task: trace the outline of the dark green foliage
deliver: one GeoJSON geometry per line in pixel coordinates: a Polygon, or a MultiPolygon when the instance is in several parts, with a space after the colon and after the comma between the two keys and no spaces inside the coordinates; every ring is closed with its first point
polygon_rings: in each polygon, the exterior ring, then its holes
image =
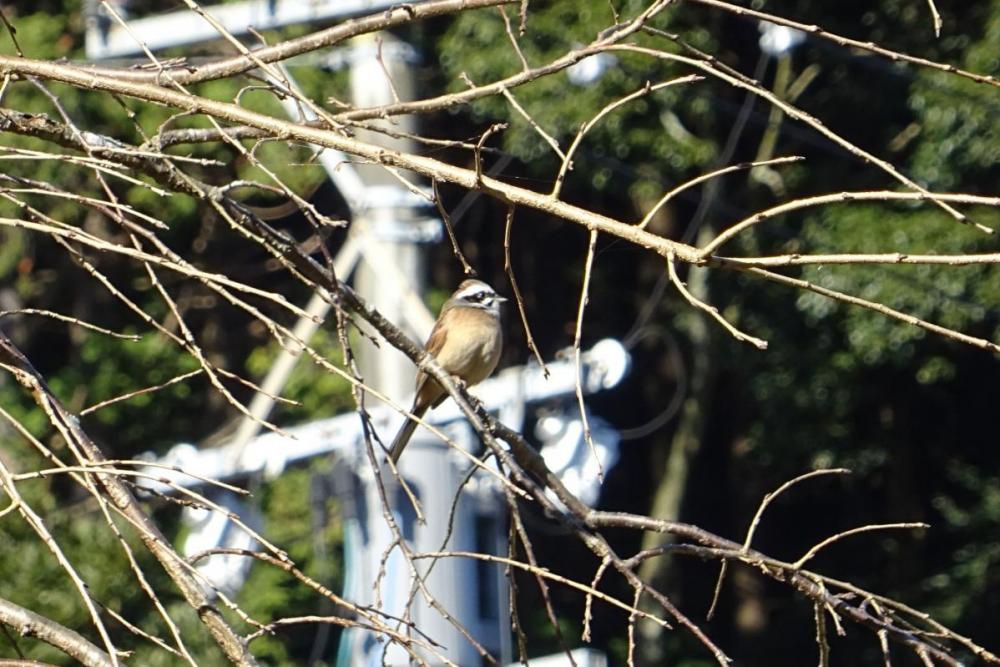
{"type": "MultiPolygon", "coordinates": [[[[150,327],[59,246],[39,234],[3,227],[0,231],[0,290],[5,308],[48,309],[121,333],[140,335],[137,341],[117,339],[37,315],[7,315],[0,323],[44,375],[53,391],[73,412],[145,387],[160,385],[199,366],[177,342],[150,327]]],[[[20,490],[38,512],[98,599],[146,631],[170,641],[170,633],[130,571],[126,556],[93,501],[62,475],[21,485],[20,490]]],[[[176,443],[201,441],[237,414],[202,373],[159,391],[112,404],[82,418],[82,424],[110,458],[131,458],[146,451],[162,452],[176,443]]],[[[159,236],[175,252],[200,268],[227,273],[236,280],[288,295],[291,300],[302,303],[309,293],[285,273],[266,266],[267,256],[188,196],[161,194],[109,176],[106,183],[120,201],[168,222],[171,228],[159,236]]],[[[277,349],[264,328],[203,285],[162,269],[157,273],[163,287],[177,303],[199,346],[215,365],[254,379],[265,372],[277,349]]],[[[84,605],[52,554],[15,513],[0,520],[0,595],[78,630],[100,645],[84,605]]],[[[258,490],[259,504],[268,513],[267,532],[291,553],[300,567],[336,591],[340,574],[336,512],[317,534],[307,503],[308,472],[299,469],[258,490]],[[322,560],[312,557],[318,539],[329,550],[322,560]]],[[[138,144],[158,131],[172,113],[168,110],[57,85],[46,85],[79,127],[138,144]]],[[[77,3],[67,3],[62,13],[43,6],[10,14],[26,56],[37,58],[80,57],[82,23],[77,3]]],[[[227,664],[190,608],[123,520],[118,524],[200,665],[227,664]]],[[[285,573],[257,564],[250,577],[255,594],[239,602],[265,619],[292,614],[328,613],[319,597],[285,573]]],[[[349,403],[347,383],[304,362],[290,381],[285,395],[301,404],[278,413],[283,422],[330,416],[349,403]]],[[[84,258],[171,334],[178,334],[177,324],[141,265],[111,254],[85,250],[84,258]]],[[[31,187],[12,178],[49,182],[70,192],[105,196],[90,169],[48,159],[13,159],[5,152],[2,188],[31,187]]],[[[171,149],[177,155],[218,161],[216,165],[194,166],[192,173],[214,184],[237,178],[268,180],[260,170],[247,166],[231,147],[198,143],[171,149]]],[[[7,376],[0,383],[0,407],[69,462],[73,459],[24,390],[7,376]]],[[[49,217],[128,244],[109,218],[65,199],[27,194],[23,198],[49,217]]],[[[318,168],[304,164],[309,152],[301,147],[272,142],[258,152],[292,187],[303,189],[317,178],[318,168]]],[[[313,631],[306,626],[273,639],[259,639],[253,647],[268,664],[298,664],[312,647],[313,631]]],[[[0,426],[0,456],[16,472],[48,467],[42,458],[3,420],[0,426]]],[[[137,649],[130,664],[173,665],[175,658],[138,639],[105,614],[101,615],[119,646],[137,649]]],[[[5,90],[4,107],[60,118],[59,111],[29,83],[19,81],[5,90]]],[[[18,646],[28,657],[68,665],[65,656],[30,639],[18,639],[18,646]]],[[[194,87],[200,94],[231,100],[244,82],[222,81],[194,87]]],[[[58,153],[46,142],[5,133],[3,146],[58,153]]],[[[177,512],[153,502],[158,522],[171,537],[177,537],[177,512]]],[[[242,96],[242,104],[280,115],[276,101],[253,91],[242,96]]],[[[301,83],[320,100],[325,75],[302,70],[301,83]]],[[[339,364],[334,332],[317,335],[317,347],[339,364]]],[[[181,117],[168,128],[212,127],[204,117],[181,117]]],[[[224,377],[221,382],[242,402],[252,395],[247,387],[224,377]]],[[[290,325],[294,321],[267,303],[250,300],[254,306],[290,325]]],[[[0,215],[21,217],[22,212],[8,200],[0,200],[0,215]]],[[[0,656],[17,656],[5,634],[0,637],[0,656]]],[[[295,234],[305,234],[302,220],[283,222],[295,234]]],[[[11,54],[10,41],[4,33],[0,47],[11,54]]],[[[247,634],[253,629],[234,618],[235,626],[247,634]]],[[[339,216],[335,203],[326,212],[339,216]]]]}

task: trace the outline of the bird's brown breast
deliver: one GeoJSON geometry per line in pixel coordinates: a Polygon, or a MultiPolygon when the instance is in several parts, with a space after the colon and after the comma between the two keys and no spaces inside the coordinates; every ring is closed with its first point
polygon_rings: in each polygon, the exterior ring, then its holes
{"type": "Polygon", "coordinates": [[[498,323],[492,315],[479,309],[469,308],[455,308],[447,314],[450,320],[447,324],[449,331],[448,338],[437,352],[436,357],[441,366],[450,373],[461,378],[470,385],[480,382],[492,372],[498,362],[502,346],[502,339],[498,323]]]}

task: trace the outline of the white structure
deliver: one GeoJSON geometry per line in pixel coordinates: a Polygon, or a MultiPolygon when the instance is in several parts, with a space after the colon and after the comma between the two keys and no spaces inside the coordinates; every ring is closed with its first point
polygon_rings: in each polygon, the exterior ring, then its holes
{"type": "MultiPolygon", "coordinates": [[[[272,479],[290,465],[317,456],[337,454],[351,472],[338,483],[345,514],[345,599],[371,606],[378,597],[384,612],[401,617],[410,603],[414,624],[445,647],[448,658],[459,665],[478,664],[478,653],[439,612],[429,607],[419,593],[412,598],[411,570],[398,548],[390,553],[378,591],[373,588],[387,550],[396,538],[383,516],[379,491],[367,456],[362,425],[357,414],[351,413],[286,429],[288,436],[269,432],[248,440],[206,450],[180,443],[154,462],[227,482],[258,475],[272,479]]],[[[427,523],[419,524],[406,494],[386,470],[381,476],[397,527],[416,552],[475,551],[503,555],[506,551],[506,505],[497,478],[479,470],[466,481],[473,463],[430,432],[418,428],[400,463],[400,470],[420,504],[427,523]],[[463,482],[462,495],[452,516],[452,503],[463,482]],[[444,541],[449,519],[453,520],[450,541],[444,541]]],[[[549,364],[549,379],[535,363],[507,369],[472,389],[489,411],[496,413],[508,426],[522,431],[528,410],[540,404],[556,404],[537,420],[536,431],[547,464],[580,499],[594,504],[600,491],[596,467],[575,402],[576,371],[570,353],[549,364]]],[[[507,588],[502,567],[473,560],[450,558],[438,561],[426,583],[439,603],[491,652],[510,660],[507,588]]],[[[582,386],[587,394],[615,387],[629,370],[629,357],[619,342],[607,338],[582,355],[582,386]]],[[[214,547],[253,548],[253,540],[223,515],[190,509],[187,515],[192,530],[184,549],[190,555],[214,547]]],[[[338,665],[382,665],[384,646],[367,633],[349,630],[341,643],[338,665]]],[[[230,593],[240,587],[251,562],[240,556],[212,556],[198,566],[221,589],[230,593]]],[[[453,401],[446,401],[426,417],[454,441],[470,448],[478,441],[453,401]]],[[[601,419],[591,415],[589,419],[594,445],[605,471],[615,464],[618,454],[618,434],[601,419]]],[[[384,405],[371,408],[372,425],[384,438],[392,435],[402,420],[398,413],[384,405]]],[[[255,526],[255,513],[235,494],[205,490],[214,500],[255,526]]],[[[153,466],[145,472],[181,486],[202,485],[196,478],[153,466]]],[[[385,665],[407,665],[407,654],[393,647],[385,656],[385,665]]],[[[145,483],[159,492],[170,492],[166,484],[145,483]]],[[[418,568],[428,567],[431,561],[419,561],[418,568]]]]}

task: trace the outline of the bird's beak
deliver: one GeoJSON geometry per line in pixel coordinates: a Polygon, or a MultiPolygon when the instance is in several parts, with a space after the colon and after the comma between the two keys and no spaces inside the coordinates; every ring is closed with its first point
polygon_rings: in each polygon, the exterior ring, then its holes
{"type": "Polygon", "coordinates": [[[503,303],[508,301],[508,299],[504,297],[502,297],[498,295],[496,298],[500,303],[503,303]]]}

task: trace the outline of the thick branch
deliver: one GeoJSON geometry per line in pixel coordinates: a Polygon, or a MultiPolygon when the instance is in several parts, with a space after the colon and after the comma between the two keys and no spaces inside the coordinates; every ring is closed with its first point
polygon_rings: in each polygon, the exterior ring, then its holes
{"type": "Polygon", "coordinates": [[[11,627],[24,637],[34,637],[62,651],[87,667],[104,667],[113,664],[108,654],[76,632],[43,616],[4,599],[0,598],[0,622],[11,627]]]}
{"type": "Polygon", "coordinates": [[[152,70],[127,70],[102,67],[79,67],[80,70],[96,76],[110,76],[137,82],[145,82],[165,86],[184,85],[230,77],[256,69],[259,61],[265,63],[277,62],[322,48],[334,45],[360,35],[384,30],[419,20],[456,13],[464,10],[510,4],[518,0],[430,0],[415,4],[400,4],[387,10],[368,16],[343,22],[323,30],[253,51],[250,56],[241,55],[228,58],[197,67],[187,66],[162,71],[152,70]]]}
{"type": "Polygon", "coordinates": [[[465,90],[430,98],[348,111],[334,116],[337,121],[359,120],[447,109],[490,96],[503,94],[508,90],[566,69],[588,57],[598,54],[642,28],[649,18],[674,2],[674,0],[660,0],[634,19],[606,31],[595,41],[584,47],[573,50],[547,64],[531,69],[525,69],[504,79],[465,90]]]}
{"type": "Polygon", "coordinates": [[[304,126],[251,111],[239,106],[149,85],[86,73],[75,67],[42,61],[0,56],[0,76],[30,75],[57,81],[84,88],[128,96],[265,130],[282,140],[295,139],[338,150],[386,166],[401,168],[435,179],[470,189],[482,189],[511,203],[526,206],[581,225],[592,231],[596,230],[607,233],[653,251],[665,257],[672,252],[683,262],[701,263],[697,250],[690,246],[657,236],[635,227],[532,191],[502,182],[484,175],[478,178],[475,172],[425,157],[398,152],[322,129],[304,126]]]}

